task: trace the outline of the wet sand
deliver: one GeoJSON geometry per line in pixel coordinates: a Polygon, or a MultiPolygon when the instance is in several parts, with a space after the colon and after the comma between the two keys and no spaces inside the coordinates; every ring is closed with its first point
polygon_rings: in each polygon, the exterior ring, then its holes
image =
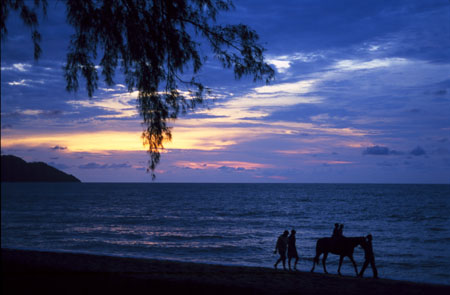
{"type": "MultiPolygon", "coordinates": [[[[416,283],[383,279],[344,277],[319,273],[299,272],[291,272],[260,267],[248,267],[215,265],[132,258],[127,258],[81,254],[45,252],[2,249],[2,294],[141,294],[286,294],[450,294],[450,285],[439,285],[416,283]]],[[[370,267],[365,274],[371,276],[370,267]]]]}

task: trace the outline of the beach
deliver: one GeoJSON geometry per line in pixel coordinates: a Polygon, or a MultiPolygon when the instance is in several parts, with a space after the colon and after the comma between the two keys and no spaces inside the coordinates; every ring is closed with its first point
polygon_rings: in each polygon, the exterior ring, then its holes
{"type": "Polygon", "coordinates": [[[191,294],[337,294],[450,294],[450,286],[418,283],[383,279],[372,279],[370,269],[366,272],[367,278],[342,277],[332,274],[301,272],[292,272],[261,267],[230,266],[133,258],[106,256],[61,252],[48,252],[7,249],[2,249],[2,294],[25,294],[45,292],[47,294],[138,294],[142,293],[157,294],[170,294],[174,293],[191,294]]]}

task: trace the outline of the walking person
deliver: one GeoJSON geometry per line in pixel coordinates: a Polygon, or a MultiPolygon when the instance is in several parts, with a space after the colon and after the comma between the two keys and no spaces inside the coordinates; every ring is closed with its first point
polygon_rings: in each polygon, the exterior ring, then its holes
{"type": "Polygon", "coordinates": [[[364,248],[365,252],[365,260],[362,268],[358,276],[359,277],[363,277],[364,272],[370,262],[373,273],[373,277],[378,279],[378,273],[375,264],[373,249],[372,242],[372,236],[370,233],[366,238],[366,243],[363,248],[364,248]]]}
{"type": "Polygon", "coordinates": [[[281,261],[283,265],[283,269],[286,270],[285,266],[286,258],[286,253],[288,241],[288,237],[289,233],[286,229],[283,234],[278,237],[274,253],[275,254],[278,252],[280,256],[279,258],[274,265],[274,267],[276,270],[278,265],[281,261]]]}
{"type": "Polygon", "coordinates": [[[299,258],[296,247],[296,235],[295,237],[296,232],[293,228],[291,231],[291,235],[288,238],[288,262],[289,270],[291,270],[291,261],[294,257],[295,260],[293,268],[295,270],[297,270],[297,268],[296,268],[299,258]]]}

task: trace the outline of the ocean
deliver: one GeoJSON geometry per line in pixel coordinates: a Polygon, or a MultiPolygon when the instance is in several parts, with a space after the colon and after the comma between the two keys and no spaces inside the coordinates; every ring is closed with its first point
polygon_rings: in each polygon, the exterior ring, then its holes
{"type": "MultiPolygon", "coordinates": [[[[273,254],[277,237],[285,230],[295,229],[297,233],[297,247],[300,258],[298,269],[308,272],[311,268],[317,239],[331,236],[335,222],[344,224],[344,235],[350,237],[372,234],[376,265],[380,277],[418,282],[450,284],[450,185],[378,184],[232,184],[108,183],[1,183],[1,247],[8,248],[75,252],[129,257],[150,258],[229,265],[272,267],[279,256],[273,254]]],[[[330,253],[327,260],[327,271],[336,275],[339,257],[330,253]]],[[[345,258],[341,271],[343,275],[355,275],[350,259],[345,258]]],[[[357,247],[354,256],[359,270],[364,262],[364,251],[357,247]]],[[[372,277],[370,265],[365,272],[365,277],[372,277]]],[[[323,269],[320,263],[314,271],[322,274],[323,269]]]]}

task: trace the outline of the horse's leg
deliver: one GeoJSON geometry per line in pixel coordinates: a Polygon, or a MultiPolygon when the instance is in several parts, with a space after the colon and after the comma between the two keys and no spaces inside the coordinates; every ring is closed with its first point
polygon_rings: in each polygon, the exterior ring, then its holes
{"type": "Polygon", "coordinates": [[[365,260],[362,267],[360,272],[358,276],[359,277],[361,277],[362,279],[363,275],[363,274],[365,270],[369,263],[368,259],[365,259],[365,260]]]}
{"type": "Polygon", "coordinates": [[[326,269],[326,261],[328,254],[328,252],[325,252],[323,257],[322,264],[323,262],[324,273],[328,274],[327,270],[326,269]]]}
{"type": "Polygon", "coordinates": [[[356,263],[353,258],[353,255],[350,255],[349,257],[354,267],[357,278],[358,276],[357,266],[356,263]]]}
{"type": "Polygon", "coordinates": [[[340,275],[341,277],[341,273],[340,270],[343,262],[344,256],[342,255],[340,255],[338,270],[339,277],[340,275]]]}
{"type": "Polygon", "coordinates": [[[315,268],[315,265],[319,263],[319,259],[320,255],[319,253],[316,253],[316,255],[313,260],[313,266],[311,270],[311,272],[313,272],[315,268]]]}

